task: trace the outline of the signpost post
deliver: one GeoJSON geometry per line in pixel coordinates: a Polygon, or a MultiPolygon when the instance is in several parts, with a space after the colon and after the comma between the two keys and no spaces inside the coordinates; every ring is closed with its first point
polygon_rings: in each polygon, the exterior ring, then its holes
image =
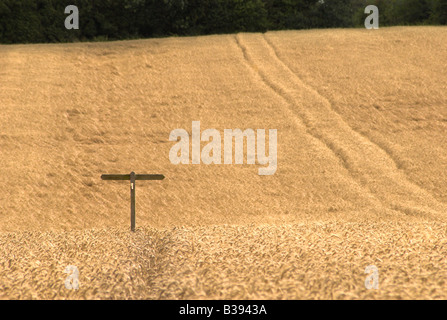
{"type": "Polygon", "coordinates": [[[101,176],[102,180],[130,180],[131,202],[131,231],[135,232],[135,186],[136,188],[135,180],[163,180],[165,179],[164,175],[158,174],[135,174],[135,172],[131,172],[130,174],[121,175],[105,174],[101,176]]]}

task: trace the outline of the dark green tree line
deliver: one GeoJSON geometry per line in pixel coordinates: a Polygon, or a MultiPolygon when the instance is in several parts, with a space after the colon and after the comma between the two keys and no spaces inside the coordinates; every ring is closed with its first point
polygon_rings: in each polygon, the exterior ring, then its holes
{"type": "Polygon", "coordinates": [[[372,4],[378,6],[380,13],[380,26],[431,24],[447,24],[447,0],[0,0],[0,43],[66,42],[101,39],[125,39],[141,37],[152,37],[178,35],[196,35],[241,32],[263,32],[269,30],[318,28],[341,28],[362,26],[365,18],[364,10],[367,5],[372,4]],[[67,5],[75,5],[79,8],[80,22],[80,30],[66,30],[64,26],[66,15],[64,11],[67,5]]]}

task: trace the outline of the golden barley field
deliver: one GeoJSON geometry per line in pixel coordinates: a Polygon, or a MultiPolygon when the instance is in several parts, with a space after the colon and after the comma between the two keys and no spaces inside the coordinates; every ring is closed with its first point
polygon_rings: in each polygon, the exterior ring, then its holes
{"type": "Polygon", "coordinates": [[[91,43],[28,45],[0,45],[0,299],[447,299],[447,29],[443,27],[395,27],[376,30],[356,29],[311,30],[91,43]],[[192,121],[200,121],[201,129],[278,129],[278,163],[275,175],[258,176],[258,164],[173,165],[169,159],[171,130],[182,128],[191,134],[192,121]],[[136,181],[136,233],[130,232],[129,181],[101,181],[102,173],[164,173],[165,181],[136,181]],[[79,290],[65,289],[66,266],[75,265],[79,271],[79,290]],[[379,288],[367,290],[365,267],[375,265],[379,273],[379,288]]]}

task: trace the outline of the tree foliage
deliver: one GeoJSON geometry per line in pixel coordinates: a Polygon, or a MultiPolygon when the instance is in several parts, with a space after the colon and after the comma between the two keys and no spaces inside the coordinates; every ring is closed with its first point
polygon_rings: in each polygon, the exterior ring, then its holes
{"type": "Polygon", "coordinates": [[[89,0],[0,0],[0,43],[63,42],[102,39],[125,39],[141,37],[152,37],[178,35],[193,35],[242,32],[262,32],[270,30],[317,28],[339,28],[363,26],[363,22],[366,16],[364,12],[366,5],[371,4],[378,6],[380,13],[380,25],[447,24],[447,0],[263,0],[89,0]],[[66,15],[64,11],[67,5],[75,5],[79,8],[80,22],[80,30],[66,30],[64,26],[66,15]]]}

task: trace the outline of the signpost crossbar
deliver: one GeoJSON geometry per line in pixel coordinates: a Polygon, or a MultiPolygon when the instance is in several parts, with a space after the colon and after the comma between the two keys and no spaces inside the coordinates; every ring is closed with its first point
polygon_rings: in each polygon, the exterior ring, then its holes
{"type": "MultiPolygon", "coordinates": [[[[126,180],[130,180],[130,174],[118,175],[120,174],[105,174],[101,176],[102,181],[103,180],[110,180],[108,181],[115,180],[122,181],[126,180]]],[[[135,176],[135,180],[151,180],[153,181],[158,180],[162,180],[166,177],[160,174],[138,174],[136,175],[135,176]]]]}

